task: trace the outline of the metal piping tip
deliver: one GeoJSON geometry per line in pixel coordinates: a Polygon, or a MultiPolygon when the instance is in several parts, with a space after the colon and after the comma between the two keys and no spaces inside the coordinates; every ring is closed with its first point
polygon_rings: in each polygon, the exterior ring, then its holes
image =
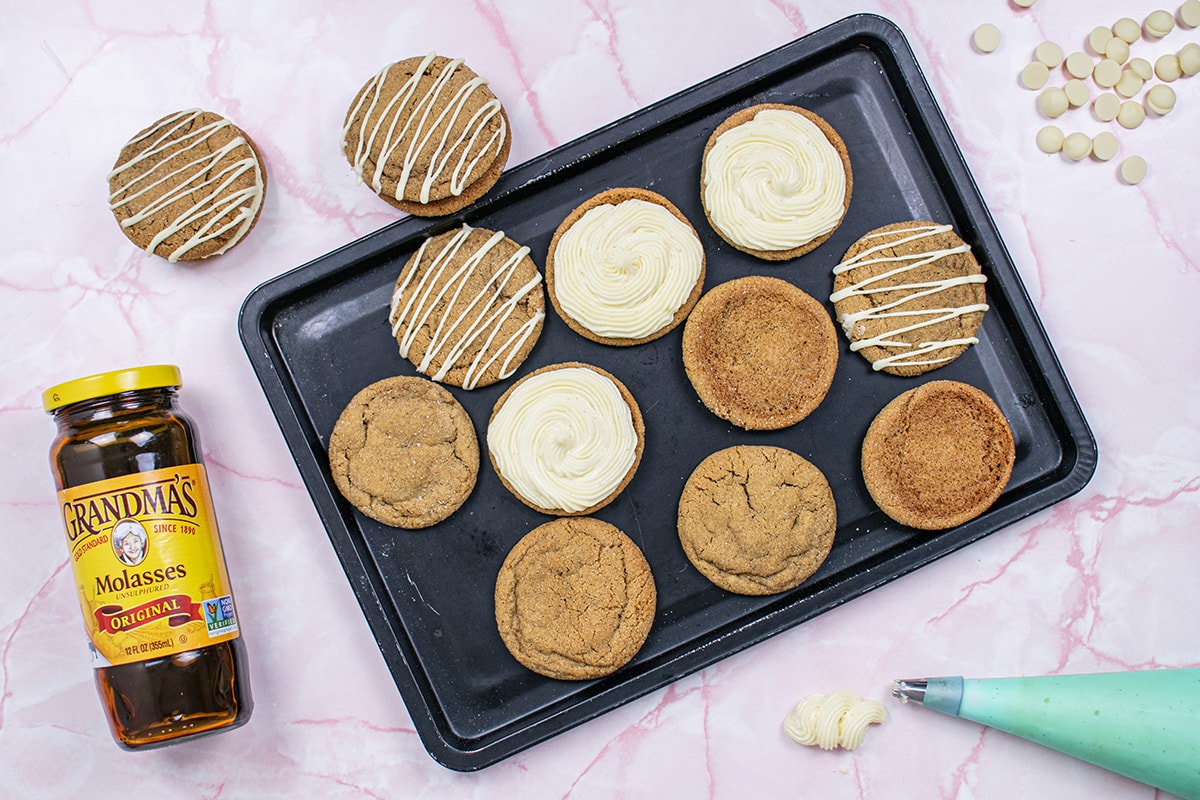
{"type": "Polygon", "coordinates": [[[923,704],[925,698],[928,681],[927,679],[898,679],[893,681],[892,688],[892,695],[905,703],[913,701],[923,704]]]}

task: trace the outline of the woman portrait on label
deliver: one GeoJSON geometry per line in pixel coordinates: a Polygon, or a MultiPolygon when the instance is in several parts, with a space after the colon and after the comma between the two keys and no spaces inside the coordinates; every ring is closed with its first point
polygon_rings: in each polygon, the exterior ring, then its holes
{"type": "Polygon", "coordinates": [[[142,525],[135,520],[126,519],[114,525],[112,542],[117,558],[123,563],[130,566],[135,566],[141,563],[145,558],[147,549],[147,535],[142,525]]]}

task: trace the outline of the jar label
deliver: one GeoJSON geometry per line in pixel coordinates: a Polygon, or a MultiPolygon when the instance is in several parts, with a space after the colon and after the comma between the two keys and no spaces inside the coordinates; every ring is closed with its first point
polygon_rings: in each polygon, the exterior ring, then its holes
{"type": "Polygon", "coordinates": [[[204,466],[195,464],[132,474],[69,488],[58,493],[76,583],[96,667],[131,663],[187,651],[238,638],[238,626],[204,466]]]}

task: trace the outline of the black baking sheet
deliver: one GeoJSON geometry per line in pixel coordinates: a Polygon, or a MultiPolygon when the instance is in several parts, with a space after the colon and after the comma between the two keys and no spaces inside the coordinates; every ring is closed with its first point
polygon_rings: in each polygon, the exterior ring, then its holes
{"type": "MultiPolygon", "coordinates": [[[[243,343],[341,563],[425,746],[438,762],[461,771],[487,766],[849,600],[1076,492],[1088,482],[1096,463],[1095,443],[1007,252],[902,33],[886,19],[863,15],[846,18],[509,171],[484,199],[460,214],[434,221],[408,217],[262,285],[247,298],[239,321],[243,343]],[[454,517],[430,529],[404,532],[362,516],[340,497],[330,479],[325,451],[328,435],[347,400],[370,382],[416,370],[399,355],[387,322],[389,296],[401,266],[425,238],[466,223],[508,233],[542,266],[552,233],[573,207],[600,190],[623,186],[646,187],[669,197],[694,223],[707,253],[706,289],[744,274],[784,277],[828,305],[833,267],[855,239],[877,226],[916,218],[950,222],[971,245],[986,274],[989,304],[978,343],[953,364],[908,380],[875,372],[842,341],[838,368],[827,398],[811,416],[783,432],[745,432],[720,421],[699,403],[684,374],[680,351],[681,327],[652,343],[626,348],[604,347],[573,333],[550,308],[541,338],[516,377],[553,362],[580,361],[596,364],[622,379],[639,403],[647,425],[644,458],[628,489],[596,515],[627,532],[646,554],[657,583],[659,608],[648,640],[634,661],[606,679],[572,683],[546,679],[524,669],[505,650],[494,625],[492,591],[506,552],[528,531],[549,519],[527,508],[503,489],[484,452],[477,489],[454,517]],[[716,449],[741,443],[785,446],[814,462],[829,478],[840,521],[832,554],[811,580],[786,594],[757,598],[730,595],[709,583],[689,564],[677,540],[675,518],[681,486],[697,463],[716,449]],[[771,264],[737,252],[717,238],[705,220],[699,197],[699,160],[710,131],[731,112],[759,102],[793,103],[811,109],[831,123],[846,141],[854,173],[853,199],[844,222],[827,243],[796,261],[771,264]],[[859,469],[860,442],[873,416],[893,397],[930,379],[957,379],[980,387],[995,399],[1013,426],[1017,456],[1011,482],[993,509],[963,526],[939,533],[918,532],[888,521],[869,500],[859,469]]],[[[492,405],[512,380],[471,392],[451,389],[470,413],[483,448],[492,405]]]]}

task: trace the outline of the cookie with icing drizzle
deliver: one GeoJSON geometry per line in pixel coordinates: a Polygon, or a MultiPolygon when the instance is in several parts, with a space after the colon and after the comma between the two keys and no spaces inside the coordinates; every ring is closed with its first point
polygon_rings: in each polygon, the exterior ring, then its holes
{"type": "Polygon", "coordinates": [[[439,216],[456,212],[483,196],[498,180],[506,164],[511,144],[509,124],[503,105],[489,89],[487,80],[472,71],[461,59],[452,59],[432,53],[391,63],[367,81],[348,108],[341,137],[341,150],[358,178],[388,203],[403,211],[420,216],[439,216]]]}
{"type": "Polygon", "coordinates": [[[902,376],[916,376],[949,363],[978,341],[977,334],[987,307],[984,286],[986,279],[969,247],[949,225],[926,221],[911,221],[884,226],[868,233],[854,243],[834,270],[834,291],[830,298],[839,324],[850,341],[850,349],[863,355],[875,370],[902,376]]]}
{"type": "Polygon", "coordinates": [[[424,241],[402,269],[391,297],[389,320],[401,354],[430,379],[468,389],[487,386],[512,375],[529,354],[540,335],[545,317],[545,301],[541,274],[526,248],[498,232],[465,225],[424,241]]]}
{"type": "Polygon", "coordinates": [[[172,262],[199,260],[224,253],[244,239],[259,219],[268,178],[260,156],[251,138],[224,116],[197,108],[166,115],[135,135],[123,147],[109,176],[109,205],[124,234],[148,255],[156,254],[172,262]]]}

